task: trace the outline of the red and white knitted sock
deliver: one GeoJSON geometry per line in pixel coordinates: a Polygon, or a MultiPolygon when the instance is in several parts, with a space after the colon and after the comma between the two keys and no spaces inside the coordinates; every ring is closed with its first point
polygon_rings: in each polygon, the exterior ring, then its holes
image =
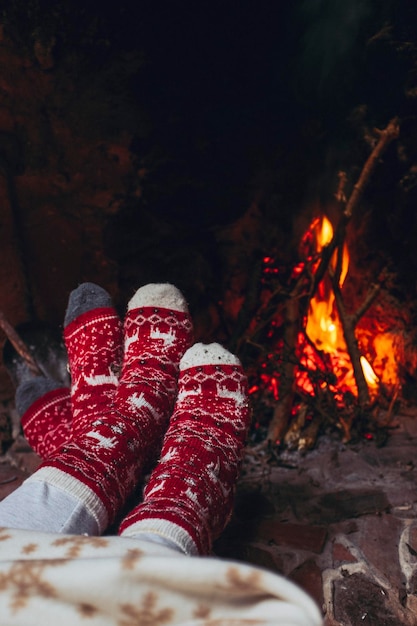
{"type": "Polygon", "coordinates": [[[151,284],[140,288],[129,303],[124,325],[124,337],[125,357],[116,397],[117,411],[137,421],[137,427],[141,437],[146,444],[144,447],[145,461],[154,460],[159,451],[175,403],[180,359],[192,342],[193,334],[192,323],[184,297],[179,290],[169,284],[151,284]]]}
{"type": "Polygon", "coordinates": [[[163,444],[160,461],[152,473],[144,492],[144,501],[133,510],[123,521],[119,531],[122,536],[131,536],[154,533],[179,546],[187,554],[206,554],[210,551],[213,540],[222,532],[230,517],[233,505],[236,482],[250,418],[246,378],[239,360],[219,344],[204,345],[200,343],[195,345],[186,352],[180,363],[179,390],[176,405],[163,444]]]}
{"type": "Polygon", "coordinates": [[[64,338],[68,353],[68,357],[71,376],[71,396],[74,434],[91,426],[95,419],[99,419],[103,411],[107,410],[117,388],[122,356],[122,324],[115,310],[111,307],[93,309],[82,314],[71,322],[64,328],[64,338]]]}
{"type": "Polygon", "coordinates": [[[104,390],[103,399],[116,388],[117,378],[112,370],[120,370],[122,353],[122,336],[121,323],[113,306],[110,295],[102,288],[92,283],[84,283],[71,293],[65,317],[65,337],[68,356],[68,364],[72,373],[72,386],[71,391],[50,378],[26,376],[16,391],[16,407],[20,415],[23,431],[29,443],[42,459],[47,459],[71,438],[73,410],[84,415],[84,403],[92,393],[96,399],[93,403],[98,410],[97,400],[104,390]],[[83,389],[83,402],[79,405],[80,389],[83,389]],[[91,382],[90,394],[86,394],[86,388],[91,382]],[[85,356],[86,351],[95,355],[85,356]],[[91,326],[91,336],[88,334],[91,326]]]}
{"type": "Polygon", "coordinates": [[[71,437],[72,419],[72,408],[69,388],[62,386],[51,379],[43,377],[36,377],[18,386],[16,394],[16,407],[21,419],[21,425],[25,436],[29,444],[41,459],[46,459],[58,450],[71,437]]]}
{"type": "Polygon", "coordinates": [[[98,309],[81,314],[67,326],[64,333],[73,381],[72,391],[73,421],[72,439],[44,464],[29,480],[43,480],[77,498],[96,520],[99,534],[111,523],[138,482],[149,444],[154,438],[153,431],[155,425],[167,418],[164,413],[169,407],[155,391],[167,384],[169,396],[172,387],[170,367],[175,371],[186,347],[191,325],[184,298],[176,288],[170,285],[149,285],[138,290],[130,302],[126,319],[125,352],[120,380],[120,403],[116,404],[117,379],[112,367],[119,343],[120,326],[114,312],[98,309]],[[172,365],[159,356],[165,340],[170,344],[170,357],[177,362],[172,365]],[[173,320],[168,329],[148,320],[158,317],[173,320]],[[134,376],[136,370],[140,370],[140,378],[134,376]],[[178,316],[185,324],[178,323],[178,316]],[[166,329],[170,339],[164,336],[166,329]]]}

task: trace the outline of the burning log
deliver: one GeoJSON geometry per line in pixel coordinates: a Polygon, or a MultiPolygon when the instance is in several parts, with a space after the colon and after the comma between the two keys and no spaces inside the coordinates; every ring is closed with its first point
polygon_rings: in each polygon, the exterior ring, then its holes
{"type": "Polygon", "coordinates": [[[300,436],[298,443],[298,450],[303,453],[314,448],[317,439],[318,433],[322,423],[322,417],[318,415],[313,418],[309,424],[304,430],[300,436]]]}
{"type": "MultiPolygon", "coordinates": [[[[378,131],[378,138],[348,199],[345,190],[348,178],[344,172],[340,172],[337,198],[343,209],[335,230],[327,218],[315,218],[302,241],[304,259],[292,272],[290,281],[293,286],[275,285],[270,299],[257,312],[265,312],[274,301],[273,294],[280,294],[280,312],[276,316],[280,334],[276,349],[280,355],[280,364],[277,369],[271,356],[271,345],[263,351],[263,368],[271,368],[270,378],[263,374],[265,394],[272,392],[275,402],[272,416],[267,431],[267,443],[273,446],[281,443],[304,451],[313,447],[321,427],[331,422],[342,430],[345,442],[349,440],[355,419],[363,420],[371,405],[371,391],[374,397],[379,381],[371,366],[361,352],[357,335],[358,323],[375,301],[385,283],[383,271],[371,286],[361,304],[352,312],[348,312],[342,292],[343,283],[348,271],[349,257],[346,244],[347,227],[353,215],[357,213],[360,200],[380,159],[390,143],[399,136],[398,120],[392,119],[384,130],[378,131]],[[306,420],[307,408],[310,416],[306,420]]],[[[246,334],[244,341],[258,346],[262,352],[262,334],[271,322],[270,314],[251,325],[252,335],[246,334]]],[[[276,335],[276,330],[266,333],[265,340],[269,340],[276,335]]]]}
{"type": "MultiPolygon", "coordinates": [[[[357,386],[359,406],[364,407],[369,403],[369,391],[361,363],[361,356],[355,333],[355,329],[359,320],[372,303],[381,288],[381,284],[372,286],[362,306],[352,315],[347,314],[340,287],[340,279],[344,240],[346,232],[346,225],[351,218],[378,163],[390,143],[399,136],[399,128],[398,119],[394,118],[390,121],[385,129],[377,132],[379,139],[368,158],[356,183],[344,210],[343,215],[329,248],[337,249],[337,256],[336,271],[331,277],[335,299],[342,325],[347,348],[351,361],[357,386]]],[[[339,201],[344,199],[344,191],[343,186],[346,181],[346,177],[341,175],[338,193],[339,201]]],[[[330,259],[326,258],[328,264],[330,259]]]]}
{"type": "Polygon", "coordinates": [[[368,386],[364,373],[361,356],[355,331],[358,322],[376,298],[382,287],[382,283],[372,285],[364,301],[354,314],[349,315],[347,312],[340,287],[334,276],[332,279],[332,284],[335,296],[335,300],[342,325],[347,348],[352,364],[353,369],[358,391],[358,400],[361,407],[368,405],[370,400],[368,386]]]}
{"type": "Polygon", "coordinates": [[[361,363],[361,355],[355,333],[355,322],[356,316],[349,316],[346,312],[340,288],[336,281],[333,281],[333,288],[335,295],[335,299],[343,329],[345,341],[352,365],[358,392],[358,399],[360,406],[364,406],[368,405],[370,400],[368,387],[361,363]]]}
{"type": "Polygon", "coordinates": [[[295,383],[295,367],[296,363],[295,359],[297,339],[298,339],[300,318],[299,311],[299,301],[295,293],[288,298],[286,305],[286,317],[284,325],[284,344],[282,358],[283,356],[284,368],[280,378],[280,398],[277,403],[274,412],[268,431],[268,440],[275,443],[280,442],[287,429],[293,403],[295,383]]]}
{"type": "Polygon", "coordinates": [[[285,444],[289,449],[293,449],[298,448],[302,430],[305,425],[306,421],[306,417],[308,409],[308,404],[302,403],[299,408],[297,415],[292,422],[285,435],[284,440],[285,444]]]}

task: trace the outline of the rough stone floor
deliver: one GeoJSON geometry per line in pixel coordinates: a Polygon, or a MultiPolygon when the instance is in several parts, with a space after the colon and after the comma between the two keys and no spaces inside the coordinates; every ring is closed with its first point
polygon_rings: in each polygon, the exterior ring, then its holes
{"type": "MultiPolygon", "coordinates": [[[[415,626],[417,621],[417,415],[400,418],[386,445],[380,449],[372,442],[365,441],[356,445],[345,445],[335,438],[321,437],[316,448],[304,456],[294,453],[283,453],[275,464],[269,464],[263,456],[248,449],[240,481],[233,519],[214,549],[218,555],[250,562],[284,574],[295,581],[312,595],[323,609],[326,626],[415,626]]],[[[26,476],[35,470],[39,460],[20,436],[0,462],[0,500],[16,488],[26,476]]]]}

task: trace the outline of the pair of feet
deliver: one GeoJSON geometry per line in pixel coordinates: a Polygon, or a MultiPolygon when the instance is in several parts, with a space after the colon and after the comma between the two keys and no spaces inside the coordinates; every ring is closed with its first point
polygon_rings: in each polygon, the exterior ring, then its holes
{"type": "Polygon", "coordinates": [[[28,481],[42,481],[75,497],[97,522],[97,532],[102,533],[114,520],[141,479],[144,466],[161,450],[160,458],[148,481],[141,503],[122,521],[119,533],[124,536],[133,536],[139,533],[156,533],[179,545],[185,552],[200,554],[208,553],[214,538],[220,534],[229,519],[240,460],[249,422],[246,379],[238,359],[218,344],[192,344],[192,324],[184,297],[173,285],[153,284],[140,288],[129,303],[124,323],[119,319],[108,294],[98,286],[86,282],[71,294],[64,324],[64,335],[71,375],[71,390],[61,388],[51,379],[35,378],[27,380],[17,388],[16,405],[22,416],[23,430],[29,442],[43,459],[41,467],[28,481]]]}

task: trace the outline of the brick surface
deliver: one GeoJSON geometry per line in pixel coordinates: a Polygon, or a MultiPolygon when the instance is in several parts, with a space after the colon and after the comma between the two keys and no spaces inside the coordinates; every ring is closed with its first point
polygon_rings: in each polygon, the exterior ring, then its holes
{"type": "Polygon", "coordinates": [[[340,543],[336,541],[333,545],[332,555],[333,557],[333,565],[336,566],[342,563],[347,562],[357,562],[357,558],[353,555],[349,549],[340,543]]]}
{"type": "Polygon", "coordinates": [[[416,523],[412,525],[409,531],[409,545],[410,551],[416,558],[417,556],[417,520],[416,523]]]}
{"type": "Polygon", "coordinates": [[[385,493],[379,489],[362,489],[354,488],[351,490],[345,489],[338,491],[324,494],[310,503],[310,509],[307,514],[311,520],[316,523],[332,523],[351,518],[355,518],[364,515],[381,513],[389,509],[390,503],[385,493]]]}
{"type": "Polygon", "coordinates": [[[258,524],[255,530],[256,539],[269,543],[273,542],[277,545],[290,547],[315,553],[321,553],[325,544],[327,536],[327,531],[325,527],[280,522],[273,519],[265,519],[258,524]]]}
{"type": "Polygon", "coordinates": [[[324,601],[323,594],[323,589],[321,568],[318,565],[315,559],[312,558],[305,561],[289,574],[289,578],[295,582],[308,592],[316,601],[319,606],[322,606],[324,601]]]}
{"type": "Polygon", "coordinates": [[[266,546],[249,544],[242,549],[242,560],[278,573],[283,573],[283,564],[282,557],[267,548],[266,546]]]}
{"type": "Polygon", "coordinates": [[[383,514],[379,516],[369,516],[363,519],[363,524],[358,543],[361,550],[368,562],[386,578],[395,588],[400,588],[404,578],[399,560],[399,554],[398,552],[400,536],[403,526],[402,520],[388,514],[383,514]]]}
{"type": "Polygon", "coordinates": [[[372,582],[362,574],[354,574],[345,578],[337,580],[334,584],[334,614],[338,623],[344,626],[358,626],[362,624],[369,626],[400,626],[404,623],[399,616],[388,604],[386,592],[379,586],[372,582]]]}
{"type": "MultiPolygon", "coordinates": [[[[409,433],[400,430],[390,437],[385,448],[380,449],[365,442],[354,447],[343,446],[340,441],[321,439],[316,449],[304,456],[283,453],[283,463],[275,467],[257,464],[240,479],[234,515],[227,529],[216,543],[214,552],[217,556],[245,561],[288,576],[308,592],[319,604],[326,607],[325,626],[417,626],[417,471],[411,459],[417,459],[417,439],[411,439],[409,433]]],[[[0,500],[16,488],[39,465],[39,459],[21,439],[9,450],[0,467],[0,500]]]]}

